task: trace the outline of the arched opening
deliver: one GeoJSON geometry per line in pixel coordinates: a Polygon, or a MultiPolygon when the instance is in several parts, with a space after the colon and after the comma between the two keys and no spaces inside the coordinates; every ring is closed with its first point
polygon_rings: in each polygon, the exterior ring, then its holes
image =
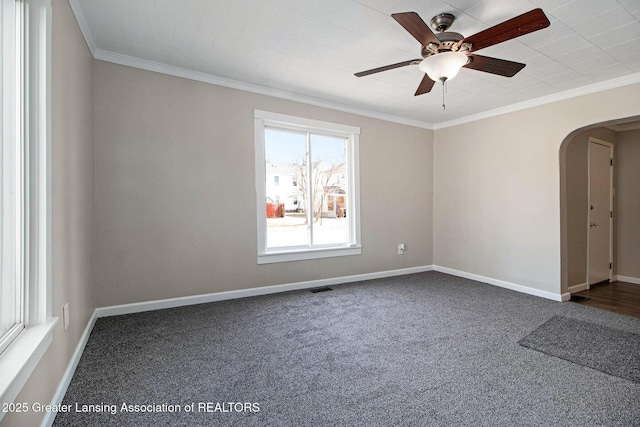
{"type": "Polygon", "coordinates": [[[594,227],[594,221],[589,222],[590,212],[593,208],[589,201],[589,149],[593,142],[604,141],[611,143],[614,161],[612,175],[612,207],[613,215],[611,231],[611,279],[640,284],[640,115],[628,118],[598,123],[578,129],[570,133],[561,144],[560,151],[561,272],[561,290],[563,294],[574,293],[589,288],[589,266],[593,261],[589,260],[589,245],[595,246],[592,238],[590,244],[590,226],[594,227]]]}

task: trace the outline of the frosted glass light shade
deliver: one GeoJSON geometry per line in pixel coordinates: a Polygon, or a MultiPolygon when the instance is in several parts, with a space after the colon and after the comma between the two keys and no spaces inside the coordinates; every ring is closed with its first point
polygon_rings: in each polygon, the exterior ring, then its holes
{"type": "Polygon", "coordinates": [[[419,65],[419,69],[424,72],[434,81],[449,80],[456,76],[462,66],[464,66],[467,62],[467,56],[460,52],[442,52],[428,57],[421,61],[419,65]]]}

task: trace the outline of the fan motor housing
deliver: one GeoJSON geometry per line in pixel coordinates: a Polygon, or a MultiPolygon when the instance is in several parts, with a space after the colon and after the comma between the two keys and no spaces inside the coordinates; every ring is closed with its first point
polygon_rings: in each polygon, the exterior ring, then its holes
{"type": "Polygon", "coordinates": [[[421,53],[423,57],[431,56],[431,55],[442,52],[455,51],[466,51],[471,50],[471,45],[464,43],[458,45],[464,38],[464,36],[455,32],[443,32],[436,34],[436,36],[440,42],[439,46],[434,43],[422,47],[421,53]]]}
{"type": "Polygon", "coordinates": [[[436,35],[441,44],[441,48],[447,49],[451,49],[452,46],[456,44],[465,38],[460,34],[455,32],[443,32],[436,35]]]}
{"type": "Polygon", "coordinates": [[[452,25],[455,20],[455,16],[451,14],[447,13],[443,13],[433,17],[430,22],[431,26],[434,31],[440,32],[444,32],[452,25]]]}

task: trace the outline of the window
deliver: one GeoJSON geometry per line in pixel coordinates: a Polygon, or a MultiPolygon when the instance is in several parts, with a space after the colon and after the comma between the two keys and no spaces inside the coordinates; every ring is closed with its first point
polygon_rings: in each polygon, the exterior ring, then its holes
{"type": "Polygon", "coordinates": [[[258,264],[361,254],[359,218],[358,150],[359,128],[256,110],[254,114],[256,146],[256,178],[258,246],[258,264]],[[274,176],[284,177],[277,189],[270,185],[274,176]],[[279,199],[279,206],[274,207],[271,201],[279,199]]]}
{"type": "Polygon", "coordinates": [[[0,373],[0,403],[13,401],[52,340],[51,333],[56,320],[50,318],[50,188],[48,103],[49,99],[49,82],[50,0],[0,0],[0,98],[0,118],[2,129],[0,136],[0,242],[0,373]]]}
{"type": "Polygon", "coordinates": [[[2,44],[2,102],[0,107],[2,112],[2,144],[0,154],[1,169],[0,176],[0,210],[2,218],[0,225],[0,236],[2,243],[0,247],[0,271],[2,279],[0,286],[0,353],[4,350],[23,328],[21,305],[22,297],[21,280],[22,262],[21,255],[22,206],[21,199],[22,191],[21,172],[22,166],[20,137],[17,124],[20,116],[17,112],[21,110],[21,64],[13,59],[20,50],[21,39],[17,37],[19,18],[19,5],[11,2],[2,6],[2,15],[8,22],[3,22],[3,28],[0,40],[2,44]]]}

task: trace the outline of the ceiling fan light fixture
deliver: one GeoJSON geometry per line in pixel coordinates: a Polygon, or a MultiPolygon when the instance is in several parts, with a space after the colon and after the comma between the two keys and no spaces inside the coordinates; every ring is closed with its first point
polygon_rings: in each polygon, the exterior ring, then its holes
{"type": "Polygon", "coordinates": [[[467,62],[468,58],[464,53],[458,52],[443,52],[429,56],[421,61],[418,67],[421,71],[425,73],[434,81],[443,81],[452,79],[457,75],[459,71],[467,62]]]}

